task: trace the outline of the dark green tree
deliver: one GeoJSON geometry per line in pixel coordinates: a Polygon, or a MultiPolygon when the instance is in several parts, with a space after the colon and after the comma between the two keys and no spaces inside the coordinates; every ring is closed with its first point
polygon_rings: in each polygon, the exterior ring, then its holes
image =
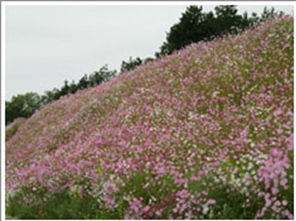
{"type": "Polygon", "coordinates": [[[219,6],[215,7],[215,15],[216,15],[214,24],[216,29],[214,30],[217,31],[213,34],[216,36],[220,36],[227,33],[236,33],[242,30],[243,30],[249,26],[248,17],[246,13],[245,13],[243,17],[242,15],[238,15],[237,12],[236,6],[232,5],[221,5],[223,6],[219,6]]]}
{"type": "Polygon", "coordinates": [[[161,49],[160,55],[171,54],[173,51],[178,50],[187,45],[204,39],[204,38],[209,37],[209,33],[213,32],[212,28],[209,23],[213,22],[213,13],[206,14],[202,12],[202,7],[194,6],[189,6],[186,10],[182,15],[179,23],[176,24],[171,27],[170,31],[167,35],[166,42],[164,42],[160,49],[161,49]]]}
{"type": "Polygon", "coordinates": [[[262,22],[263,22],[270,19],[274,19],[276,17],[283,16],[284,14],[284,12],[280,11],[274,11],[276,10],[272,7],[273,8],[269,9],[266,7],[264,7],[264,9],[260,17],[259,21],[262,22]]]}
{"type": "Polygon", "coordinates": [[[6,119],[5,117],[6,124],[10,123],[11,122],[15,119],[19,117],[24,117],[26,118],[32,115],[35,111],[35,110],[39,108],[41,104],[41,98],[37,93],[29,92],[31,93],[27,93],[15,96],[12,97],[11,101],[6,101],[5,104],[5,111],[6,119]]]}
{"type": "Polygon", "coordinates": [[[228,33],[235,34],[240,32],[246,29],[256,25],[268,19],[273,18],[284,14],[281,12],[275,12],[274,8],[269,10],[265,8],[260,18],[256,13],[252,13],[252,17],[251,15],[250,18],[246,12],[242,15],[238,14],[237,6],[231,5],[222,5],[215,7],[215,12],[203,12],[202,9],[204,8],[197,6],[189,6],[186,10],[182,15],[179,22],[171,27],[170,31],[167,34],[166,40],[160,48],[160,52],[155,53],[156,58],[162,55],[170,54],[194,42],[205,41],[221,36],[228,33]]]}
{"type": "Polygon", "coordinates": [[[79,81],[77,87],[79,89],[87,88],[88,86],[88,77],[86,73],[79,81]]]}
{"type": "Polygon", "coordinates": [[[78,88],[76,84],[75,85],[75,81],[72,81],[69,86],[69,92],[73,94],[74,93],[78,90],[78,88]]]}
{"type": "Polygon", "coordinates": [[[131,57],[130,56],[128,61],[122,61],[120,72],[122,73],[133,70],[136,67],[142,64],[142,60],[138,57],[137,57],[134,59],[131,57]]]}
{"type": "Polygon", "coordinates": [[[107,82],[108,81],[115,76],[117,71],[115,70],[109,70],[108,65],[105,65],[98,70],[100,71],[93,72],[95,73],[91,74],[91,77],[89,78],[94,78],[94,81],[97,83],[94,85],[97,85],[103,82],[107,82]]]}
{"type": "Polygon", "coordinates": [[[96,71],[90,75],[89,78],[89,83],[90,87],[93,87],[100,84],[104,81],[104,77],[102,75],[99,71],[96,71]]]}
{"type": "Polygon", "coordinates": [[[50,102],[54,100],[56,91],[54,90],[50,91],[45,91],[45,94],[41,96],[41,103],[44,104],[50,103],[50,102]]]}
{"type": "Polygon", "coordinates": [[[66,95],[70,93],[70,88],[68,84],[68,81],[66,80],[65,79],[64,84],[61,89],[60,92],[59,96],[61,96],[66,95]]]}

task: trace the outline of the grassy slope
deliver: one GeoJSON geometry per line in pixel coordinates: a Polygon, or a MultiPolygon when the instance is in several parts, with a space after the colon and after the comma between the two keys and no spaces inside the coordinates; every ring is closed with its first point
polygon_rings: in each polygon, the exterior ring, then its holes
{"type": "Polygon", "coordinates": [[[26,120],[26,118],[18,118],[16,119],[6,127],[5,133],[6,141],[7,141],[16,133],[18,129],[26,120]]]}
{"type": "MultiPolygon", "coordinates": [[[[292,153],[291,146],[293,106],[293,41],[292,18],[286,18],[265,23],[255,30],[249,30],[241,35],[227,37],[206,43],[193,44],[185,49],[163,59],[140,66],[130,73],[120,76],[98,87],[80,91],[74,95],[64,97],[44,107],[24,123],[6,143],[6,181],[9,192],[18,192],[22,187],[37,188],[49,194],[69,189],[81,196],[87,191],[82,189],[88,187],[92,190],[91,195],[100,200],[98,211],[106,211],[105,216],[145,218],[161,217],[182,218],[239,218],[270,217],[274,218],[291,217],[293,201],[289,195],[292,193],[292,153]],[[268,170],[275,163],[278,167],[268,170]],[[227,192],[228,199],[222,192],[227,192]]],[[[96,213],[92,216],[102,217],[102,213],[96,213]]]]}

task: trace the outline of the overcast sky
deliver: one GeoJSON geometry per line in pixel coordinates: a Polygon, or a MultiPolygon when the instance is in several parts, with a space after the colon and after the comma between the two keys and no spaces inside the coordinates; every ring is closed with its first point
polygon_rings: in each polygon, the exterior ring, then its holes
{"type": "MultiPolygon", "coordinates": [[[[96,6],[6,6],[6,28],[5,32],[6,60],[6,100],[10,100],[13,95],[34,91],[40,94],[47,90],[51,90],[55,87],[60,88],[65,80],[77,82],[85,73],[89,74],[107,63],[110,68],[120,70],[121,60],[128,60],[129,56],[145,58],[154,56],[165,39],[166,35],[172,25],[178,22],[181,15],[185,10],[187,6],[96,6]]],[[[238,6],[240,14],[245,11],[261,13],[264,6],[238,6]]],[[[292,6],[273,6],[277,9],[292,14],[292,6]]],[[[204,6],[205,11],[213,10],[214,6],[204,6]]]]}

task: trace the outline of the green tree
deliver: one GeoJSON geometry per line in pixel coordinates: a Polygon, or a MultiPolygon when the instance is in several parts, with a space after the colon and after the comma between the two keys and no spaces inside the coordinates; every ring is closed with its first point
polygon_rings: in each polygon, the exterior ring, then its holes
{"type": "Polygon", "coordinates": [[[203,7],[193,6],[189,6],[186,10],[182,15],[179,23],[176,24],[171,27],[170,31],[167,35],[166,42],[164,42],[160,49],[161,49],[160,55],[170,54],[174,51],[180,49],[186,45],[202,40],[207,37],[209,37],[209,33],[213,32],[211,25],[209,23],[213,22],[213,13],[206,14],[202,12],[203,7]]]}
{"type": "Polygon", "coordinates": [[[45,94],[41,96],[41,103],[44,104],[50,103],[50,102],[54,100],[55,96],[55,90],[51,90],[53,91],[45,91],[45,94]]]}
{"type": "Polygon", "coordinates": [[[276,17],[283,16],[284,14],[284,12],[280,11],[274,11],[276,10],[272,7],[273,8],[269,9],[266,7],[264,7],[264,9],[260,17],[259,21],[262,22],[263,22],[270,19],[274,19],[276,17]]]}
{"type": "Polygon", "coordinates": [[[79,90],[80,89],[87,88],[88,86],[88,77],[86,73],[79,81],[77,86],[79,90]]]}
{"type": "Polygon", "coordinates": [[[215,7],[215,12],[202,12],[203,8],[198,6],[189,6],[186,10],[182,15],[179,22],[171,27],[169,33],[167,33],[166,41],[165,41],[160,48],[160,52],[155,53],[156,57],[173,53],[176,50],[178,50],[194,42],[205,41],[221,36],[228,33],[235,34],[240,32],[248,28],[256,25],[268,19],[273,18],[284,14],[281,12],[275,12],[274,8],[269,10],[265,8],[260,18],[255,12],[249,17],[246,11],[243,15],[237,14],[238,12],[236,6],[232,5],[223,5],[215,7]]]}
{"type": "Polygon", "coordinates": [[[69,92],[73,94],[74,93],[78,90],[78,88],[76,84],[75,85],[75,81],[72,81],[69,86],[69,92]]]}
{"type": "Polygon", "coordinates": [[[40,107],[41,103],[41,97],[36,93],[31,92],[12,97],[11,101],[6,101],[5,104],[5,112],[6,116],[5,120],[7,124],[11,122],[15,119],[19,117],[24,117],[26,118],[30,116],[40,107]]]}
{"type": "Polygon", "coordinates": [[[136,67],[142,64],[142,60],[138,57],[137,57],[134,59],[131,57],[130,56],[128,61],[122,61],[120,72],[122,73],[133,70],[136,67]]]}
{"type": "MultiPolygon", "coordinates": [[[[99,71],[93,73],[94,78],[93,76],[95,83],[96,81],[96,85],[100,84],[100,83],[109,81],[109,80],[115,76],[117,71],[115,70],[109,70],[108,65],[105,65],[99,69],[99,71]]],[[[91,76],[90,78],[92,78],[91,76]]]]}
{"type": "Polygon", "coordinates": [[[60,96],[66,95],[70,93],[70,88],[68,84],[68,81],[66,80],[65,79],[64,84],[61,89],[60,92],[60,96]]]}
{"type": "Polygon", "coordinates": [[[215,14],[216,16],[214,26],[215,24],[216,31],[215,35],[219,36],[228,33],[236,33],[248,27],[249,27],[249,22],[248,17],[246,12],[244,16],[240,15],[237,14],[237,11],[236,6],[232,5],[221,5],[223,6],[219,6],[215,7],[215,14]]]}

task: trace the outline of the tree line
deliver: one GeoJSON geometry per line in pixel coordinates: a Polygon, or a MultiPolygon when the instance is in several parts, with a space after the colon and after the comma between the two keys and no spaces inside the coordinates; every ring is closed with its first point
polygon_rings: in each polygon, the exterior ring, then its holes
{"type": "Polygon", "coordinates": [[[6,125],[13,121],[15,119],[19,117],[25,117],[25,118],[29,117],[38,109],[43,105],[47,104],[54,100],[56,100],[65,95],[72,94],[79,90],[87,88],[96,86],[102,83],[110,80],[116,74],[116,70],[109,70],[107,65],[105,65],[98,70],[88,75],[86,73],[76,84],[74,80],[70,83],[66,80],[63,85],[60,89],[54,88],[53,90],[47,91],[42,95],[40,95],[37,93],[31,92],[14,96],[12,98],[10,102],[6,101],[5,103],[6,125]]]}
{"type": "MultiPolygon", "coordinates": [[[[248,28],[254,27],[259,24],[267,20],[278,16],[282,16],[285,13],[275,11],[274,8],[269,9],[265,8],[260,16],[253,12],[250,17],[246,11],[243,15],[238,14],[237,6],[231,5],[223,5],[215,7],[214,12],[203,12],[202,6],[189,6],[182,15],[178,23],[172,26],[166,36],[166,39],[160,47],[159,51],[155,53],[155,58],[150,58],[142,59],[138,57],[134,58],[130,57],[128,61],[122,61],[120,71],[120,75],[132,70],[143,63],[150,60],[158,59],[163,56],[171,54],[175,51],[195,42],[212,40],[214,38],[222,36],[225,34],[236,34],[248,28]]],[[[6,125],[8,124],[18,117],[29,117],[38,109],[43,105],[47,104],[54,100],[56,100],[65,95],[72,94],[81,89],[97,86],[98,85],[109,80],[116,75],[117,71],[115,70],[109,70],[107,65],[105,65],[98,70],[88,75],[86,73],[76,84],[74,80],[70,83],[66,80],[60,89],[54,88],[53,90],[47,91],[42,95],[32,92],[13,96],[11,100],[5,102],[6,125]]]]}

